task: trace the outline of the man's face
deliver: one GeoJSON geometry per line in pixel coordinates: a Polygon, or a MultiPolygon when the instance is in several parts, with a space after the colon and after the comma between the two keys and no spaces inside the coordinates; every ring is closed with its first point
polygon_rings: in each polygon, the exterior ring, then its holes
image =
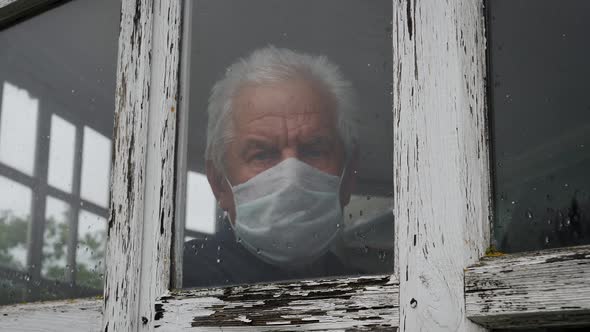
{"type": "MultiPolygon", "coordinates": [[[[329,174],[341,176],[345,160],[344,145],[338,133],[335,101],[316,83],[301,79],[294,79],[285,82],[263,85],[251,85],[243,87],[234,98],[232,118],[233,134],[231,142],[227,145],[224,158],[227,178],[233,186],[243,183],[288,158],[295,158],[329,174]]],[[[220,170],[212,172],[212,163],[208,163],[208,177],[214,192],[222,208],[230,213],[231,219],[235,221],[235,209],[231,189],[222,176],[220,170]]],[[[347,203],[351,192],[341,193],[341,203],[347,203]]]]}

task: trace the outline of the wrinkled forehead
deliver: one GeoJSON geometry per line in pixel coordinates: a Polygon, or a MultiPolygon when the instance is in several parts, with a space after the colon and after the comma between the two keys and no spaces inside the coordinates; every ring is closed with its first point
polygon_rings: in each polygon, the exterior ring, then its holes
{"type": "Polygon", "coordinates": [[[290,129],[301,129],[325,131],[326,130],[333,131],[336,127],[337,116],[335,99],[326,90],[321,84],[312,80],[300,79],[291,79],[287,81],[259,84],[247,84],[240,88],[233,99],[232,116],[233,128],[239,130],[254,127],[284,127],[290,129]]]}

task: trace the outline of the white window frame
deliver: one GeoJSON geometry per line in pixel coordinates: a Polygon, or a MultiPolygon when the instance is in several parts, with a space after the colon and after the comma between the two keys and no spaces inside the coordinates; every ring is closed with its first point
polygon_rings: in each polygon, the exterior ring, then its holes
{"type": "MultiPolygon", "coordinates": [[[[182,252],[175,240],[183,231],[174,229],[176,199],[183,194],[183,176],[174,177],[185,161],[182,128],[184,111],[180,98],[186,70],[180,72],[182,33],[182,6],[190,6],[190,1],[123,0],[119,43],[110,213],[104,298],[16,305],[0,308],[0,328],[8,326],[53,328],[61,330],[134,331],[190,329],[210,330],[286,330],[399,329],[403,331],[483,331],[494,328],[562,326],[590,324],[590,245],[510,255],[485,255],[489,245],[492,208],[486,92],[485,16],[483,0],[393,0],[394,194],[396,267],[394,275],[294,282],[193,290],[172,290],[182,275],[171,272],[172,263],[181,264],[171,249],[182,252]]],[[[52,1],[0,0],[0,24],[16,16],[7,7],[52,1]]]]}

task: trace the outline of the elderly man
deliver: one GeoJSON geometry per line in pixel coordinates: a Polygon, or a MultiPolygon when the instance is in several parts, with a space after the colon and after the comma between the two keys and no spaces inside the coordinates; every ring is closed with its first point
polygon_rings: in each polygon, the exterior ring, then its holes
{"type": "Polygon", "coordinates": [[[186,287],[245,283],[350,274],[359,274],[358,270],[344,265],[330,250],[343,225],[342,209],[348,204],[354,186],[357,163],[357,142],[351,84],[343,78],[338,68],[322,56],[313,56],[271,46],[256,51],[227,68],[224,78],[215,84],[210,97],[208,112],[209,117],[206,155],[208,180],[220,207],[227,213],[224,221],[231,231],[223,238],[187,242],[185,246],[184,283],[186,287]]]}

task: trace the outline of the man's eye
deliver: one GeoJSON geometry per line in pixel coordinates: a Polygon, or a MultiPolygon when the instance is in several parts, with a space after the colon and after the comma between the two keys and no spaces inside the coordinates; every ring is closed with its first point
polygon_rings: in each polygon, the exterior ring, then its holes
{"type": "Polygon", "coordinates": [[[253,154],[252,157],[253,160],[261,161],[268,160],[272,158],[274,153],[271,151],[261,151],[253,154]]]}
{"type": "Polygon", "coordinates": [[[303,154],[305,157],[312,158],[316,158],[321,157],[326,155],[327,153],[328,152],[323,149],[317,148],[306,148],[308,149],[304,149],[303,154]]]}

